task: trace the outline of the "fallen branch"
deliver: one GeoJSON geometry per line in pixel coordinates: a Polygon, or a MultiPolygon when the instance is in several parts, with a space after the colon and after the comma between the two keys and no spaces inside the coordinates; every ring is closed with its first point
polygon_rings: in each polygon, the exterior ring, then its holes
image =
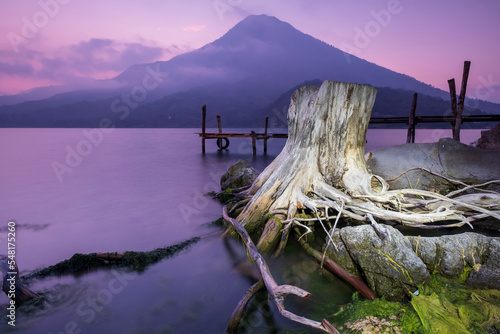
{"type": "Polygon", "coordinates": [[[254,296],[256,293],[265,287],[264,281],[261,279],[251,286],[244,295],[233,312],[232,316],[226,329],[227,334],[235,333],[242,317],[244,313],[246,307],[249,302],[254,296]]]}
{"type": "MultiPolygon", "coordinates": [[[[332,260],[328,258],[324,258],[324,264],[330,271],[338,276],[343,279],[356,289],[364,298],[372,300],[376,298],[375,293],[368,287],[357,277],[350,274],[344,269],[332,260]]],[[[322,254],[318,251],[311,247],[304,239],[298,238],[300,244],[304,250],[315,258],[320,263],[323,259],[322,254]]],[[[296,226],[294,230],[297,236],[299,237],[301,233],[296,226]]]]}
{"type": "Polygon", "coordinates": [[[322,323],[297,315],[285,309],[284,302],[285,297],[289,294],[293,294],[305,299],[309,297],[310,293],[297,287],[290,285],[278,285],[274,279],[265,261],[261,255],[257,250],[253,242],[247,232],[238,221],[230,217],[227,213],[227,209],[226,205],[223,209],[223,216],[224,220],[231,224],[243,240],[250,256],[256,263],[261,273],[265,286],[273,301],[276,305],[281,315],[291,320],[311,327],[328,333],[338,333],[338,331],[334,331],[330,328],[325,327],[322,323]]]}

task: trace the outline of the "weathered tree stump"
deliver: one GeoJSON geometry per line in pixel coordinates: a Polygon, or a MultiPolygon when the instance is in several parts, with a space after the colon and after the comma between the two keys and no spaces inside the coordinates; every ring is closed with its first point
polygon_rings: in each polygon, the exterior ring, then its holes
{"type": "Polygon", "coordinates": [[[388,184],[382,177],[369,173],[365,159],[365,138],[376,94],[376,88],[364,85],[325,81],[320,88],[313,86],[304,86],[294,91],[288,113],[289,138],[282,152],[257,178],[250,189],[245,192],[252,198],[237,218],[250,234],[258,228],[264,231],[258,244],[259,251],[270,252],[281,237],[281,242],[285,244],[289,229],[282,234],[281,222],[293,223],[297,209],[309,209],[319,218],[318,211],[332,210],[345,216],[377,225],[374,218],[395,221],[408,225],[421,227],[425,224],[440,221],[456,221],[448,226],[468,224],[475,219],[489,215],[500,220],[500,214],[484,209],[480,199],[482,195],[452,198],[425,190],[409,189],[389,190],[388,184]],[[264,229],[262,225],[267,214],[280,219],[268,219],[264,229]]]}

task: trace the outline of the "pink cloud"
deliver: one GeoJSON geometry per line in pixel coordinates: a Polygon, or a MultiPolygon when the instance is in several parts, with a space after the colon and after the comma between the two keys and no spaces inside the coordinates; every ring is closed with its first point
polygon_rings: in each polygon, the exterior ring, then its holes
{"type": "Polygon", "coordinates": [[[197,32],[202,30],[206,28],[206,25],[190,25],[188,26],[184,26],[182,29],[185,31],[190,31],[197,32]]]}

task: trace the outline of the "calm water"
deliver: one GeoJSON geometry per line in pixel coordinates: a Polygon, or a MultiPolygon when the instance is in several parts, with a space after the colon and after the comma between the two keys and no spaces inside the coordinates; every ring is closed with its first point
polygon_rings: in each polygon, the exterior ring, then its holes
{"type": "MultiPolygon", "coordinates": [[[[232,140],[228,151],[218,152],[214,141],[207,141],[207,154],[202,156],[200,139],[193,134],[200,129],[115,129],[112,133],[90,134],[81,129],[0,129],[0,253],[6,253],[6,226],[11,219],[17,223],[16,259],[23,274],[68,259],[75,253],[145,251],[181,242],[194,236],[204,235],[218,230],[208,224],[221,216],[221,204],[203,195],[218,188],[219,176],[237,159],[246,159],[260,171],[275,158],[286,141],[281,139],[270,141],[268,154],[263,156],[260,142],[257,157],[252,157],[251,143],[248,139],[232,140]]],[[[33,311],[17,309],[15,333],[105,333],[223,333],[235,305],[252,282],[238,270],[237,265],[246,258],[246,251],[239,242],[226,242],[215,236],[203,240],[176,256],[151,267],[142,273],[102,270],[83,275],[47,279],[33,283],[31,289],[48,294],[45,309],[33,311]]],[[[347,303],[353,290],[332,276],[318,276],[316,266],[307,256],[285,256],[271,267],[278,281],[296,284],[312,292],[314,296],[306,302],[299,302],[290,297],[286,305],[306,316],[312,311],[312,304],[325,300],[339,304],[347,303]]],[[[256,301],[243,333],[269,333],[304,330],[278,315],[273,307],[270,317],[256,301]]],[[[367,150],[405,143],[406,130],[369,130],[367,150]]],[[[417,130],[417,142],[431,142],[452,132],[443,130],[417,130]]],[[[0,332],[15,332],[7,323],[5,310],[9,301],[5,294],[0,293],[0,332]]],[[[480,136],[480,130],[463,130],[463,143],[472,142],[480,136]]],[[[325,316],[337,310],[326,310],[325,316]]]]}

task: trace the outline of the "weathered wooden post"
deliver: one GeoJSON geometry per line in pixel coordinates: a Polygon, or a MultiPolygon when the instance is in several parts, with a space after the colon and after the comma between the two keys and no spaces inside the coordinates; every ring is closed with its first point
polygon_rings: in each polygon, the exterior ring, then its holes
{"type": "Polygon", "coordinates": [[[266,116],[265,123],[264,140],[264,153],[267,153],[267,142],[268,136],[267,138],[268,126],[268,121],[269,117],[266,116]]]}
{"type": "Polygon", "coordinates": [[[464,108],[464,104],[468,79],[471,61],[465,61],[464,64],[463,75],[462,79],[460,95],[458,101],[458,105],[456,117],[454,126],[453,131],[453,139],[460,141],[460,129],[462,122],[462,117],[464,108]]]}
{"type": "Polygon", "coordinates": [[[414,143],[415,141],[415,126],[416,124],[415,119],[415,115],[417,103],[418,94],[414,92],[413,99],[410,114],[408,122],[408,126],[407,143],[414,143]]]}
{"type": "Polygon", "coordinates": [[[256,133],[253,131],[251,131],[252,139],[252,144],[253,154],[255,157],[256,153],[256,133]]]}
{"type": "Polygon", "coordinates": [[[454,119],[451,122],[452,126],[453,138],[455,140],[460,141],[460,128],[462,123],[462,119],[467,83],[470,67],[471,61],[465,61],[464,64],[463,74],[461,86],[461,90],[457,106],[457,100],[455,80],[453,79],[448,80],[450,91],[450,95],[452,107],[452,114],[454,119]]]}
{"type": "Polygon", "coordinates": [[[221,133],[222,133],[221,121],[221,117],[218,113],[216,116],[217,118],[218,132],[221,133]]]}
{"type": "Polygon", "coordinates": [[[205,149],[206,125],[206,105],[203,105],[202,108],[202,153],[205,153],[205,149]]]}

